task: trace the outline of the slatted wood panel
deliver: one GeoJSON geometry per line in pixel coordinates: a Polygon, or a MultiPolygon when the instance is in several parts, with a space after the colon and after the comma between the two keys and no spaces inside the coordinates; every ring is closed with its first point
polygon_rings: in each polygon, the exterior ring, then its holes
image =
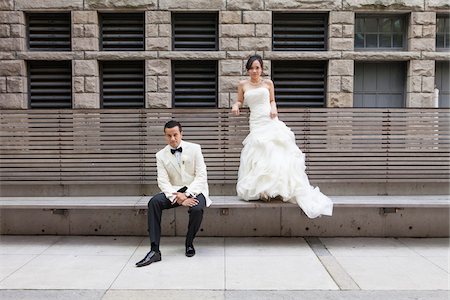
{"type": "MultiPolygon", "coordinates": [[[[0,115],[0,162],[1,180],[3,184],[100,184],[104,183],[139,184],[156,184],[155,153],[164,146],[163,125],[168,119],[175,118],[183,124],[184,139],[201,144],[208,169],[209,183],[236,183],[242,141],[248,132],[248,111],[237,117],[231,116],[228,109],[145,109],[119,110],[3,110],[0,115]]],[[[307,159],[307,171],[312,182],[448,182],[450,178],[449,172],[450,156],[450,109],[280,109],[280,117],[295,133],[298,146],[305,152],[307,159]]]]}

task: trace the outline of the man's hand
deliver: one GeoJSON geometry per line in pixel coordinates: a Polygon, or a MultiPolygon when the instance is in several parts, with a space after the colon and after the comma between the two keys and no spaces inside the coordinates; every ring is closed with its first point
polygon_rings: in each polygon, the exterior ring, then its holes
{"type": "Polygon", "coordinates": [[[183,203],[187,198],[187,197],[184,193],[178,192],[172,194],[176,195],[176,202],[180,205],[184,204],[183,203]]]}
{"type": "Polygon", "coordinates": [[[187,199],[183,201],[181,205],[187,207],[192,207],[198,205],[199,201],[197,199],[193,198],[185,198],[187,199]]]}

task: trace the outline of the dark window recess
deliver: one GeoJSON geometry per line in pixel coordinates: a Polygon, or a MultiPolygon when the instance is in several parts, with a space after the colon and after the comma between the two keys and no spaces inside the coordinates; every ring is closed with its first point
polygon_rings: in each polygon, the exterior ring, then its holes
{"type": "Polygon", "coordinates": [[[71,61],[30,61],[28,64],[29,108],[72,108],[72,76],[71,61]]]}
{"type": "Polygon", "coordinates": [[[275,89],[275,96],[278,106],[283,107],[325,107],[325,92],[326,66],[325,62],[288,61],[272,61],[272,80],[274,81],[275,89]]]}
{"type": "Polygon", "coordinates": [[[145,37],[144,33],[145,29],[144,22],[144,13],[105,13],[100,15],[101,19],[101,49],[107,51],[137,51],[145,49],[145,37]]]}
{"type": "Polygon", "coordinates": [[[216,107],[217,99],[217,61],[174,61],[172,65],[173,79],[173,107],[216,107]]]}
{"type": "Polygon", "coordinates": [[[439,15],[437,16],[436,29],[436,48],[441,49],[449,49],[450,47],[450,16],[448,15],[439,15]]]}
{"type": "Polygon", "coordinates": [[[405,17],[401,16],[373,16],[361,15],[355,17],[355,34],[354,47],[357,49],[376,49],[401,50],[405,48],[406,42],[406,38],[405,33],[406,29],[405,22],[406,24],[405,17]]]}
{"type": "Polygon", "coordinates": [[[273,13],[273,50],[298,50],[303,51],[326,50],[327,46],[327,14],[321,14],[289,13],[273,13]]]}
{"type": "Polygon", "coordinates": [[[144,61],[105,61],[101,63],[101,81],[102,103],[102,108],[144,108],[145,106],[144,61]]]}
{"type": "Polygon", "coordinates": [[[32,13],[27,15],[27,24],[28,46],[30,50],[49,51],[71,51],[71,17],[70,13],[32,13]]]}
{"type": "Polygon", "coordinates": [[[450,63],[447,61],[440,61],[436,63],[436,74],[435,76],[436,86],[439,90],[438,101],[438,106],[442,108],[449,108],[450,106],[450,63]]]}
{"type": "Polygon", "coordinates": [[[218,50],[218,18],[217,13],[172,13],[172,22],[173,50],[218,50]]]}
{"type": "Polygon", "coordinates": [[[373,108],[400,108],[405,106],[405,94],[406,72],[406,66],[404,62],[355,62],[354,89],[354,107],[373,108]]]}

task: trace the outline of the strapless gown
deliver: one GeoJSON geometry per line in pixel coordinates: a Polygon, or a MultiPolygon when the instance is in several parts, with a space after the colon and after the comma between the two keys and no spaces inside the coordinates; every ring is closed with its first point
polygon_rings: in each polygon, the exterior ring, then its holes
{"type": "Polygon", "coordinates": [[[333,205],[331,200],[321,192],[319,188],[311,186],[305,171],[305,156],[296,144],[294,133],[278,118],[270,119],[270,109],[269,90],[265,87],[259,87],[245,91],[244,100],[250,109],[250,116],[249,120],[250,132],[243,142],[243,148],[241,153],[237,187],[237,193],[240,198],[246,200],[259,200],[262,194],[272,197],[281,196],[285,202],[297,203],[309,218],[313,218],[323,215],[332,216],[333,205]]]}

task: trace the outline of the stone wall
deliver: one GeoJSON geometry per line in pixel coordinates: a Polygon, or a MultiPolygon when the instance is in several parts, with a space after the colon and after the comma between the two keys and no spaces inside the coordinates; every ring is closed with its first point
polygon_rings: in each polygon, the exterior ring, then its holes
{"type": "Polygon", "coordinates": [[[172,95],[171,60],[213,59],[218,61],[219,88],[218,95],[219,107],[229,107],[236,99],[237,82],[247,75],[244,66],[246,57],[254,53],[262,54],[265,62],[265,74],[270,74],[272,60],[315,60],[328,61],[326,84],[326,106],[331,107],[353,107],[354,61],[408,61],[406,106],[411,107],[431,107],[434,84],[434,60],[450,60],[450,53],[435,51],[436,13],[450,13],[450,6],[447,0],[363,0],[320,0],[316,1],[298,0],[124,0],[117,1],[107,0],[0,0],[0,109],[28,109],[26,60],[72,60],[73,108],[100,108],[99,60],[145,60],[146,108],[170,107],[172,95]],[[327,51],[272,51],[272,12],[328,12],[327,51]],[[405,51],[354,51],[354,32],[355,14],[360,13],[399,13],[407,15],[409,21],[408,46],[405,51]],[[219,16],[219,51],[172,51],[171,11],[217,11],[219,16]],[[72,52],[50,52],[28,51],[26,45],[25,12],[72,11],[72,52]],[[145,11],[145,51],[121,52],[99,51],[99,27],[98,12],[128,12],[145,11]]]}

